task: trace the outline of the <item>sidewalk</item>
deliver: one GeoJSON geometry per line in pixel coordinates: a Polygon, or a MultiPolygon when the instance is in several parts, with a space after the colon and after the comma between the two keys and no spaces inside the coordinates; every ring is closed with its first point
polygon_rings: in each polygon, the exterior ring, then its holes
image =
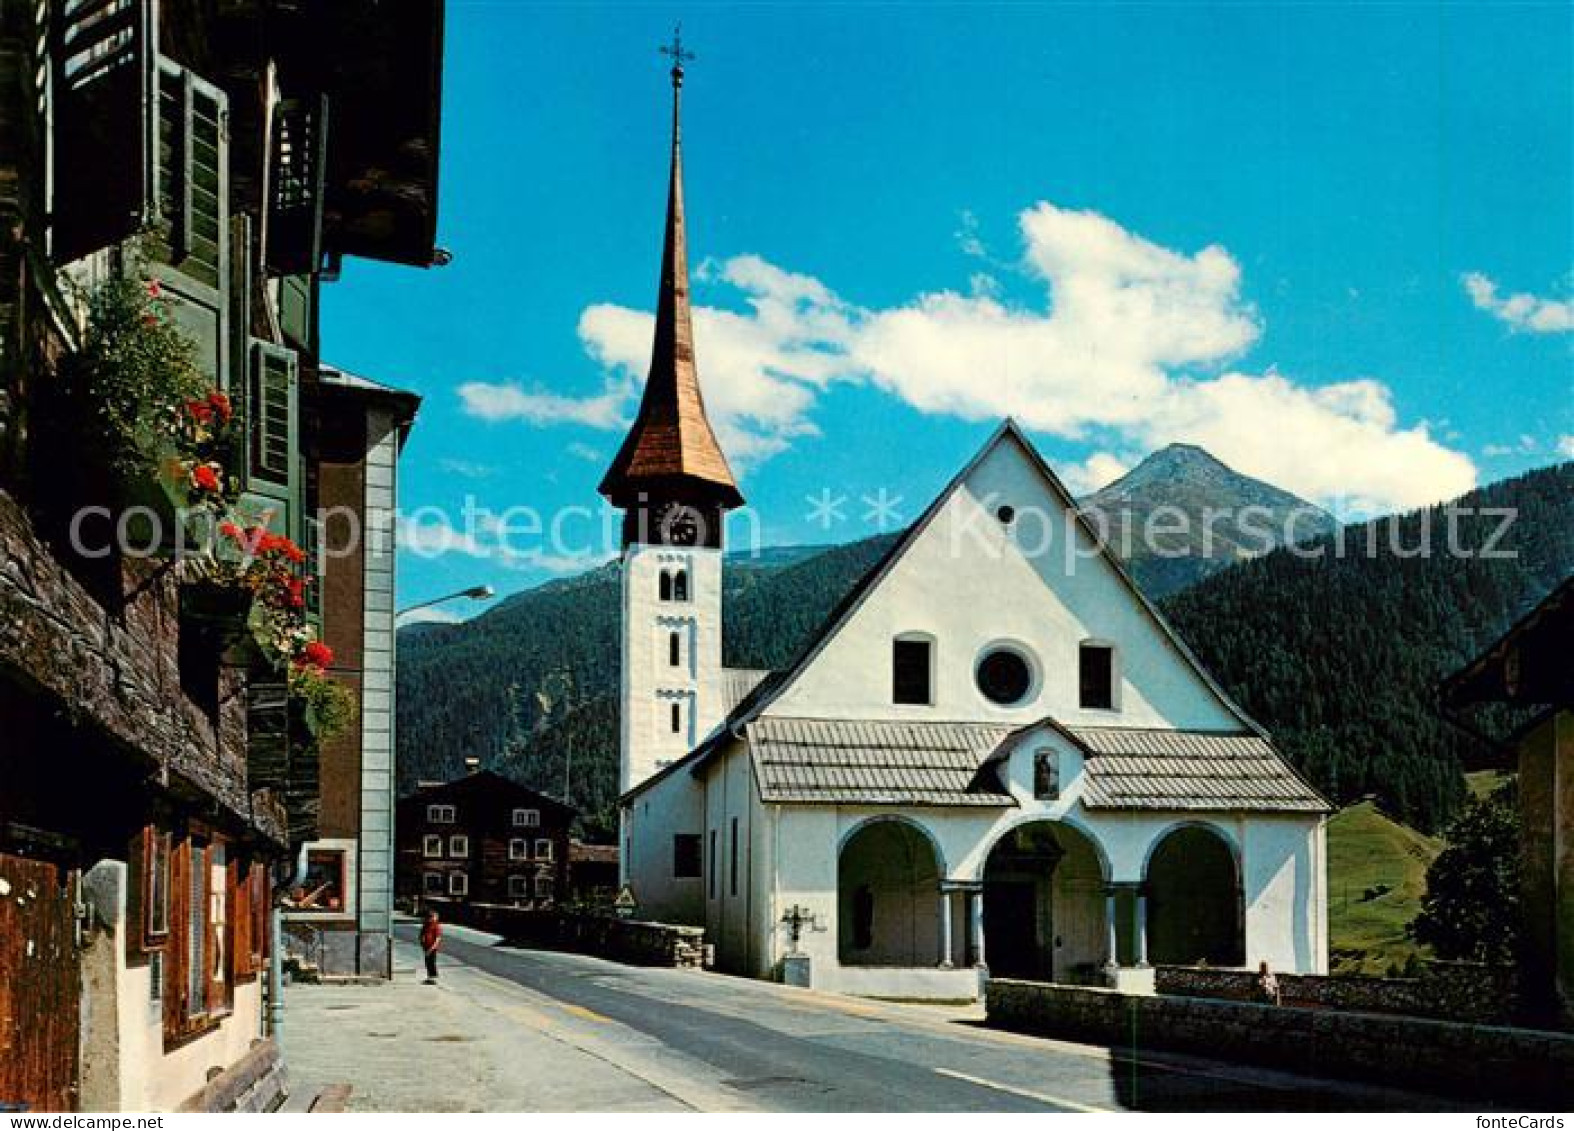
{"type": "MultiPolygon", "coordinates": [[[[716,1097],[692,1095],[687,1103],[649,1078],[613,1064],[593,1051],[597,1037],[564,1006],[515,984],[464,966],[446,965],[439,986],[422,985],[418,948],[396,941],[392,983],[290,986],[287,991],[283,1046],[294,1095],[310,1094],[338,1083],[352,1086],[347,1108],[351,1112],[443,1111],[684,1111],[716,1097]]],[[[489,937],[449,926],[446,931],[483,941],[489,937]]]]}

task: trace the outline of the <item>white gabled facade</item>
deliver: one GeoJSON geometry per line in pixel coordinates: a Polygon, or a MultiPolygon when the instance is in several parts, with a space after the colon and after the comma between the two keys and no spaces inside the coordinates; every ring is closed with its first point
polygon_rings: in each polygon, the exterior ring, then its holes
{"type": "MultiPolygon", "coordinates": [[[[756,708],[732,719],[708,744],[626,796],[625,868],[645,916],[705,924],[722,968],[760,976],[782,976],[786,958],[817,987],[878,995],[972,997],[982,967],[1027,963],[1038,977],[1151,985],[1148,946],[1164,950],[1153,960],[1192,961],[1188,947],[1286,971],[1326,970],[1325,806],[1280,763],[1263,789],[1290,796],[1211,809],[1206,797],[1110,804],[1113,760],[1090,753],[1087,736],[1127,734],[1180,751],[1221,734],[1267,749],[1255,727],[1216,687],[1071,514],[1071,499],[1016,429],[1007,424],[959,476],[799,665],[756,708]],[[769,720],[802,720],[819,734],[861,735],[877,724],[912,724],[881,733],[940,734],[957,727],[1011,734],[987,772],[993,804],[931,798],[882,803],[847,792],[788,799],[749,737],[769,720]],[[1030,686],[1019,700],[1002,706],[983,695],[977,675],[982,658],[1004,646],[1027,660],[1030,686]],[[893,641],[927,641],[931,658],[929,703],[893,702],[893,641]],[[1113,649],[1111,706],[1083,704],[1078,655],[1084,642],[1113,649]],[[676,838],[698,836],[703,847],[700,877],[673,877],[676,838]],[[1034,759],[1052,756],[1059,778],[1055,797],[1035,797],[1034,759]],[[1178,882],[1177,860],[1196,875],[1178,882]]],[[[1181,752],[1157,765],[1181,766],[1181,752]]],[[[848,746],[849,761],[870,753],[848,746]]]]}

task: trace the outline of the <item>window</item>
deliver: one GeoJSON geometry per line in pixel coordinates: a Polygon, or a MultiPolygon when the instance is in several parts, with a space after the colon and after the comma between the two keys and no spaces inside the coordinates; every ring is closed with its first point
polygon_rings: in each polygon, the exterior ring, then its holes
{"type": "Polygon", "coordinates": [[[1080,704],[1083,708],[1100,709],[1112,709],[1114,705],[1114,648],[1108,645],[1083,642],[1079,651],[1079,674],[1080,704]]]}
{"type": "Polygon", "coordinates": [[[730,882],[730,894],[735,898],[738,894],[739,850],[739,833],[738,818],[732,817],[730,823],[730,858],[729,862],[730,882]]]}
{"type": "Polygon", "coordinates": [[[979,663],[976,672],[976,682],[982,694],[992,702],[1004,706],[1018,705],[1028,697],[1033,685],[1033,669],[1025,655],[1013,648],[996,647],[985,654],[979,663]]]}
{"type": "Polygon", "coordinates": [[[512,838],[509,843],[509,859],[515,861],[529,859],[529,848],[528,841],[523,838],[512,838]]]}
{"type": "Polygon", "coordinates": [[[529,828],[538,827],[540,823],[540,810],[533,809],[515,808],[512,814],[512,823],[515,828],[529,828]]]}
{"type": "Polygon", "coordinates": [[[682,727],[682,708],[681,703],[675,701],[670,706],[670,732],[676,734],[681,733],[682,727]]]}
{"type": "Polygon", "coordinates": [[[435,824],[452,824],[456,819],[456,811],[455,806],[446,804],[427,805],[427,822],[435,824]]]}
{"type": "Polygon", "coordinates": [[[441,895],[444,891],[444,876],[438,872],[424,872],[423,877],[423,892],[427,895],[441,895]]]}
{"type": "Polygon", "coordinates": [[[456,858],[463,858],[469,855],[469,837],[464,834],[454,834],[449,839],[449,856],[456,858]]]}
{"type": "Polygon", "coordinates": [[[673,599],[673,585],[671,571],[662,570],[658,579],[658,596],[660,601],[670,603],[673,599]]]}
{"type": "Polygon", "coordinates": [[[702,874],[702,855],[701,836],[697,834],[680,833],[673,836],[673,877],[686,879],[691,878],[700,878],[702,874]]]}
{"type": "Polygon", "coordinates": [[[210,1008],[222,1007],[223,988],[226,981],[226,957],[225,948],[228,937],[228,899],[229,877],[222,846],[216,846],[210,854],[210,871],[208,912],[210,993],[219,995],[210,1001],[210,1008]]]}
{"type": "Polygon", "coordinates": [[[508,893],[511,898],[521,899],[530,897],[529,877],[521,875],[509,875],[508,880],[508,893]]]}
{"type": "Polygon", "coordinates": [[[452,896],[466,896],[468,892],[468,875],[462,872],[453,872],[448,875],[448,893],[452,896]]]}
{"type": "Polygon", "coordinates": [[[534,880],[534,894],[537,899],[551,899],[553,895],[553,878],[549,875],[542,874],[536,876],[534,880]]]}
{"type": "Polygon", "coordinates": [[[345,849],[331,848],[308,848],[306,874],[293,910],[321,913],[342,913],[347,910],[346,899],[349,886],[348,853],[345,849]]]}
{"type": "Polygon", "coordinates": [[[669,666],[678,667],[681,663],[681,637],[679,631],[670,631],[668,639],[668,658],[669,666]]]}
{"type": "Polygon", "coordinates": [[[687,569],[680,568],[673,571],[672,578],[672,600],[676,602],[687,602],[689,598],[689,581],[687,569]]]}
{"type": "Polygon", "coordinates": [[[1060,795],[1060,773],[1058,752],[1050,750],[1041,750],[1034,753],[1033,768],[1033,793],[1036,800],[1057,800],[1060,795]]]}
{"type": "Polygon", "coordinates": [[[893,701],[898,704],[928,705],[932,703],[932,642],[926,639],[906,637],[894,639],[892,647],[893,677],[893,701]]]}
{"type": "Polygon", "coordinates": [[[535,854],[538,859],[550,861],[554,858],[553,843],[550,839],[542,838],[535,841],[535,854]]]}
{"type": "Polygon", "coordinates": [[[209,856],[206,846],[193,843],[190,847],[190,864],[188,875],[186,972],[187,1018],[199,1017],[205,1013],[207,1000],[205,978],[207,939],[209,856]]]}
{"type": "Polygon", "coordinates": [[[441,858],[443,854],[444,843],[442,835],[437,834],[426,834],[423,839],[423,857],[428,858],[441,858]]]}
{"type": "Polygon", "coordinates": [[[146,833],[144,875],[144,931],[146,939],[159,940],[167,937],[169,929],[170,855],[170,836],[155,829],[148,829],[146,833]]]}
{"type": "Polygon", "coordinates": [[[709,834],[708,853],[709,857],[708,884],[708,890],[709,898],[715,899],[717,895],[716,873],[717,869],[717,833],[716,829],[710,829],[709,834]]]}

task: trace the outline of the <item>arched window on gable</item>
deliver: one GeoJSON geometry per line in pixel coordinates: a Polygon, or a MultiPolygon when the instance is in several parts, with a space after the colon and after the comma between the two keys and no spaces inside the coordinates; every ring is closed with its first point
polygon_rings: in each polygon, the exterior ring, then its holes
{"type": "Polygon", "coordinates": [[[687,570],[683,568],[678,568],[672,572],[672,600],[679,602],[687,602],[689,598],[689,582],[687,570]]]}
{"type": "Polygon", "coordinates": [[[668,640],[668,654],[669,666],[676,667],[681,666],[681,635],[678,630],[669,631],[668,640]]]}
{"type": "Polygon", "coordinates": [[[669,602],[673,600],[673,580],[672,573],[667,570],[662,570],[659,575],[658,584],[658,596],[660,601],[669,602]]]}
{"type": "Polygon", "coordinates": [[[682,707],[680,702],[675,701],[670,704],[670,731],[675,734],[681,733],[682,727],[682,707]]]}

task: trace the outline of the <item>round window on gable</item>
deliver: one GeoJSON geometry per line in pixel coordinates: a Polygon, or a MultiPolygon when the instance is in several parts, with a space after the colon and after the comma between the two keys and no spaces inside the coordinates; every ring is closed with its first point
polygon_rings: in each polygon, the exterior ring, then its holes
{"type": "Polygon", "coordinates": [[[1013,523],[1016,516],[1015,508],[1007,504],[997,507],[995,514],[999,522],[1004,526],[1009,526],[1013,523]]]}
{"type": "Polygon", "coordinates": [[[1026,700],[1032,691],[1034,682],[1034,670],[1031,662],[1024,653],[1014,648],[1001,646],[988,650],[979,661],[975,675],[977,685],[982,694],[992,702],[1004,706],[1015,706],[1026,700]]]}

